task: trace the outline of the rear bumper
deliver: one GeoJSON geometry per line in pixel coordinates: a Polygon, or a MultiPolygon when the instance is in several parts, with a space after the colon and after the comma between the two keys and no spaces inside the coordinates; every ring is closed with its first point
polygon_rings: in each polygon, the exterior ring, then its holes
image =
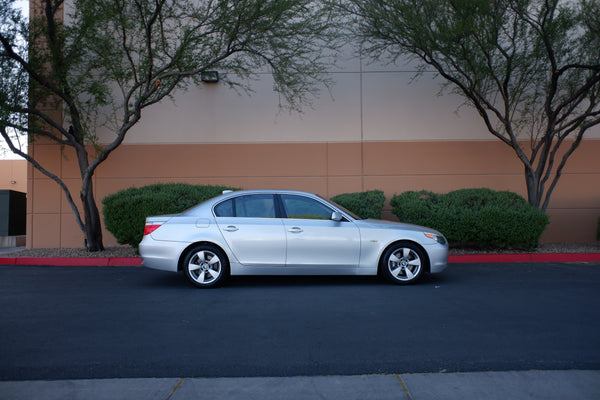
{"type": "Polygon", "coordinates": [[[173,272],[177,272],[179,259],[184,250],[189,244],[184,242],[160,241],[152,239],[151,235],[146,235],[139,245],[139,252],[142,259],[142,266],[154,269],[173,272]]]}

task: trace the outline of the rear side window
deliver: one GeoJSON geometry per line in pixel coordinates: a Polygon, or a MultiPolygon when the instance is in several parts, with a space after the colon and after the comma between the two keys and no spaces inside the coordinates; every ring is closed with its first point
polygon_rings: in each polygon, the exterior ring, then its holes
{"type": "Polygon", "coordinates": [[[253,195],[239,196],[220,203],[214,207],[216,217],[264,218],[275,218],[276,216],[275,203],[274,196],[270,194],[257,194],[253,195]]]}
{"type": "Polygon", "coordinates": [[[234,217],[234,214],[233,199],[231,199],[220,203],[216,206],[214,208],[214,212],[217,217],[234,217]]]}

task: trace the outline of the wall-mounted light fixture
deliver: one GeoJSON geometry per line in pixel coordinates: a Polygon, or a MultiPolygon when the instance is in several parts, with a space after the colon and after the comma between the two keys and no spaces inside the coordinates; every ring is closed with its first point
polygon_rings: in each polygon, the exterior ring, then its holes
{"type": "Polygon", "coordinates": [[[218,71],[205,71],[201,72],[201,81],[207,83],[216,83],[220,80],[219,79],[218,71]]]}

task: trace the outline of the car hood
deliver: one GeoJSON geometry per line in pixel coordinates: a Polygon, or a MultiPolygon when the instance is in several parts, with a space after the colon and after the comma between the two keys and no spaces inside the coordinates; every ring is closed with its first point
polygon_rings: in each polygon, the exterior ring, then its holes
{"type": "Polygon", "coordinates": [[[359,227],[364,228],[379,229],[404,230],[436,233],[434,234],[442,235],[441,233],[431,228],[426,227],[412,224],[397,222],[393,221],[370,219],[365,219],[363,220],[356,220],[355,222],[359,227]]]}

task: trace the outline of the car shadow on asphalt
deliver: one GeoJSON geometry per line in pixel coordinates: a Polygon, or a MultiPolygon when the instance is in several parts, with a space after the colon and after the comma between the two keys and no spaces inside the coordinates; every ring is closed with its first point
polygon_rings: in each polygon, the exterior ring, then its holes
{"type": "MultiPolygon", "coordinates": [[[[420,278],[418,282],[408,285],[395,285],[389,282],[382,277],[376,276],[282,276],[229,276],[222,285],[208,290],[217,290],[226,288],[247,287],[296,287],[303,286],[308,287],[331,286],[349,286],[378,285],[392,287],[396,286],[401,287],[406,287],[448,283],[453,280],[443,274],[426,274],[420,278]]],[[[188,282],[183,273],[167,273],[158,271],[148,282],[150,285],[158,287],[184,288],[194,290],[198,289],[188,282]]]]}
{"type": "Polygon", "coordinates": [[[346,285],[383,284],[387,283],[373,276],[234,276],[227,279],[225,286],[236,287],[274,286],[294,286],[317,286],[346,285]]]}

